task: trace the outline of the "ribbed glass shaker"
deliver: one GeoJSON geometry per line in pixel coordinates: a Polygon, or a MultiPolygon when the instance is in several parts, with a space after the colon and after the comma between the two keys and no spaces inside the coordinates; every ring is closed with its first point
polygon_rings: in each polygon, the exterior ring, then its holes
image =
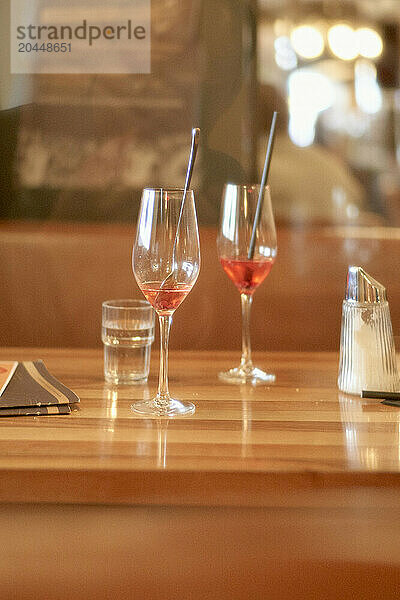
{"type": "Polygon", "coordinates": [[[351,266],[348,272],[345,300],[343,301],[338,386],[341,391],[350,394],[360,394],[363,390],[384,391],[398,391],[400,387],[400,381],[397,368],[392,327],[385,287],[368,275],[361,267],[351,266]]]}

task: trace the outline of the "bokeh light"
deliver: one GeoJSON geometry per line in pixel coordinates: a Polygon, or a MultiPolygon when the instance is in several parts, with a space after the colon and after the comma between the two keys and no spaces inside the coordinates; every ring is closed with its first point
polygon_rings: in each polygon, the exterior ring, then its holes
{"type": "Polygon", "coordinates": [[[376,69],[373,63],[364,59],[360,59],[356,61],[355,68],[355,96],[358,107],[364,112],[368,114],[376,114],[382,109],[383,103],[383,99],[382,92],[376,79],[376,69]]]}
{"type": "Polygon", "coordinates": [[[324,42],[323,37],[316,27],[309,25],[301,25],[294,29],[291,34],[291,42],[294,49],[301,58],[312,59],[319,57],[323,53],[324,47],[324,42]]]}
{"type": "Polygon", "coordinates": [[[358,39],[355,30],[347,24],[338,24],[331,27],[328,32],[328,40],[331,51],[334,55],[343,60],[354,60],[358,55],[358,39]]]}
{"type": "Polygon", "coordinates": [[[289,124],[289,135],[293,143],[299,146],[305,147],[310,145],[314,142],[316,121],[320,112],[328,108],[333,104],[334,98],[334,88],[332,83],[329,78],[311,69],[300,69],[291,73],[288,79],[288,88],[289,110],[290,117],[289,124]]]}
{"type": "Polygon", "coordinates": [[[293,49],[289,37],[285,36],[280,36],[276,38],[274,43],[275,53],[275,59],[276,63],[281,69],[286,70],[291,70],[297,67],[298,62],[296,54],[293,49]]]}
{"type": "Polygon", "coordinates": [[[376,58],[382,54],[383,48],[383,42],[381,37],[378,32],[368,27],[360,28],[356,31],[357,40],[358,44],[358,50],[360,55],[366,58],[376,58]]]}

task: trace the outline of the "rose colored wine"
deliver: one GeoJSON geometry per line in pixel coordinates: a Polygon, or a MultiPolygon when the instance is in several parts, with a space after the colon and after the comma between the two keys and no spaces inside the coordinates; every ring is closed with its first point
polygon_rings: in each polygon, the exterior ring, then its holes
{"type": "Polygon", "coordinates": [[[259,286],[269,273],[274,263],[274,258],[259,258],[250,260],[246,258],[229,259],[225,258],[220,258],[221,265],[229,277],[233,282],[240,292],[250,295],[254,293],[255,289],[259,286]]]}
{"type": "Polygon", "coordinates": [[[141,289],[146,298],[158,313],[159,314],[164,315],[171,314],[176,309],[177,309],[190,291],[192,286],[188,286],[187,284],[176,283],[170,286],[163,287],[160,291],[161,282],[149,282],[140,286],[141,289]]]}

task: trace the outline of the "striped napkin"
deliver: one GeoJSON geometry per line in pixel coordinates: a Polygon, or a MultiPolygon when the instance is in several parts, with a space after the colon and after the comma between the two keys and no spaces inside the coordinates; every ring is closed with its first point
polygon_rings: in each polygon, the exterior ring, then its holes
{"type": "Polygon", "coordinates": [[[14,362],[8,361],[0,362],[0,417],[11,416],[40,415],[69,414],[72,406],[80,402],[79,397],[50,374],[41,360],[35,361],[14,362]]]}

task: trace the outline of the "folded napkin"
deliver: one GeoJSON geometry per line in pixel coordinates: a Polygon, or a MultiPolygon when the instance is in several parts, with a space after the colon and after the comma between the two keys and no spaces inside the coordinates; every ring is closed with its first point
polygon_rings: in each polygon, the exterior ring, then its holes
{"type": "Polygon", "coordinates": [[[79,397],[50,374],[42,360],[16,363],[4,362],[0,364],[0,408],[0,416],[44,415],[57,414],[67,414],[71,412],[70,405],[80,402],[79,397]]]}
{"type": "Polygon", "coordinates": [[[69,405],[60,405],[58,406],[40,406],[8,408],[0,408],[0,417],[13,416],[38,416],[44,415],[67,414],[71,414],[71,409],[69,405]]]}

